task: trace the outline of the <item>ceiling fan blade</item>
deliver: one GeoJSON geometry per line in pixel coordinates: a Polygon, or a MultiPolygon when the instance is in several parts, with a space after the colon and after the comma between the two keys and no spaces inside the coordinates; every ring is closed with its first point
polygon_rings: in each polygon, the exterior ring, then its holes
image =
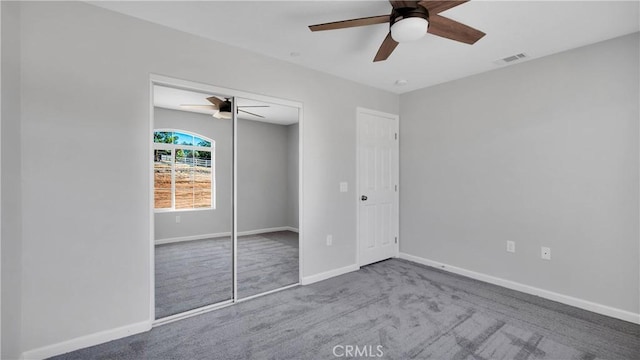
{"type": "Polygon", "coordinates": [[[248,114],[261,118],[264,118],[264,116],[253,113],[245,110],[239,109],[238,108],[238,112],[242,112],[248,114]]]}
{"type": "Polygon", "coordinates": [[[465,3],[470,0],[453,1],[449,1],[445,0],[446,1],[432,0],[423,0],[418,3],[428,10],[430,14],[434,15],[452,8],[465,3]]]}
{"type": "Polygon", "coordinates": [[[418,3],[417,1],[401,1],[389,0],[389,1],[394,9],[405,8],[416,8],[418,3]]]}
{"type": "Polygon", "coordinates": [[[313,25],[309,26],[311,31],[318,31],[338,29],[371,25],[378,24],[387,23],[391,20],[389,15],[379,15],[381,16],[376,16],[353,19],[321,24],[313,25]]]}
{"type": "Polygon", "coordinates": [[[461,42],[468,44],[473,44],[486,35],[485,33],[453,20],[437,15],[430,15],[429,20],[429,26],[427,32],[434,35],[461,42]]]}
{"type": "Polygon", "coordinates": [[[220,106],[226,101],[219,99],[219,98],[215,96],[212,96],[207,98],[207,100],[213,104],[216,108],[220,108],[220,106]]]}
{"type": "Polygon", "coordinates": [[[379,48],[379,49],[373,61],[375,62],[382,61],[386,60],[391,54],[399,43],[392,39],[390,31],[379,48]]]}
{"type": "Polygon", "coordinates": [[[186,104],[180,104],[180,107],[186,108],[199,109],[205,109],[218,110],[218,107],[217,107],[213,105],[204,105],[186,104]]]}

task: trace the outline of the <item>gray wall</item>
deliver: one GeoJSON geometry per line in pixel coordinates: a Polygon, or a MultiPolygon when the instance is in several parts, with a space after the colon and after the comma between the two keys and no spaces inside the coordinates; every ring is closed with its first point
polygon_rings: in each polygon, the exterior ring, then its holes
{"type": "Polygon", "coordinates": [[[639,313],[639,94],[639,35],[634,34],[460,80],[401,95],[401,251],[413,255],[632,312],[639,313]],[[552,247],[552,261],[540,260],[540,246],[552,247]],[[506,240],[515,240],[517,252],[513,254],[505,252],[506,240]]]}
{"type": "Polygon", "coordinates": [[[0,5],[2,9],[1,29],[2,57],[2,84],[1,145],[2,163],[1,180],[2,185],[1,192],[1,257],[2,273],[1,285],[1,317],[2,321],[1,332],[1,351],[0,358],[5,359],[17,358],[20,354],[21,310],[21,292],[22,272],[21,265],[22,261],[21,244],[21,196],[20,187],[21,168],[20,159],[21,155],[20,120],[20,26],[19,22],[20,14],[18,4],[2,1],[0,5]]]}
{"type": "Polygon", "coordinates": [[[215,167],[216,189],[216,209],[212,210],[181,211],[173,212],[155,212],[154,231],[155,240],[198,235],[230,232],[232,224],[232,210],[231,205],[232,193],[232,121],[223,119],[216,119],[209,115],[189,112],[155,108],[154,115],[154,125],[156,129],[166,128],[181,129],[201,134],[215,141],[215,167]],[[176,215],[180,215],[180,223],[176,223],[176,215]]]}
{"type": "Polygon", "coordinates": [[[287,188],[288,192],[287,199],[288,199],[287,212],[287,226],[289,226],[297,229],[299,220],[299,148],[299,124],[293,124],[288,126],[287,127],[288,147],[287,151],[288,161],[287,188]]]}
{"type": "Polygon", "coordinates": [[[237,166],[238,232],[288,226],[289,207],[289,198],[288,181],[290,164],[288,152],[290,147],[288,126],[245,120],[238,120],[237,135],[237,149],[238,153],[237,166]]]}
{"type": "Polygon", "coordinates": [[[297,101],[304,104],[303,136],[305,165],[302,170],[304,199],[303,223],[305,256],[301,275],[305,277],[355,264],[356,205],[352,197],[339,193],[337,185],[342,179],[355,184],[355,108],[359,106],[398,114],[399,96],[287,63],[78,2],[21,2],[21,97],[26,100],[21,115],[21,133],[14,132],[3,135],[20,137],[24,143],[39,146],[24,146],[21,159],[23,173],[22,204],[22,309],[14,308],[22,317],[22,350],[30,350],[95,333],[150,320],[150,285],[149,148],[149,74],[154,73],[297,101]],[[333,247],[325,246],[327,228],[334,235],[333,247]],[[42,161],[43,148],[49,156],[63,161],[42,161]]]}

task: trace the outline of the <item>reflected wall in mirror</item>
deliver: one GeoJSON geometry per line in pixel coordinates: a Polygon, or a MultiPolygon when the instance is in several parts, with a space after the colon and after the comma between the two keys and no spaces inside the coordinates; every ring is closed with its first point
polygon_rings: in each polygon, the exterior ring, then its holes
{"type": "Polygon", "coordinates": [[[298,139],[299,135],[298,108],[238,98],[237,132],[236,136],[237,146],[237,256],[238,298],[244,298],[298,283],[299,279],[298,204],[298,139]]]}
{"type": "Polygon", "coordinates": [[[232,206],[232,174],[233,124],[231,119],[219,119],[211,116],[215,111],[205,108],[187,110],[182,104],[208,104],[206,98],[213,95],[154,85],[154,134],[153,138],[155,265],[155,313],[157,319],[233,299],[232,206]]]}

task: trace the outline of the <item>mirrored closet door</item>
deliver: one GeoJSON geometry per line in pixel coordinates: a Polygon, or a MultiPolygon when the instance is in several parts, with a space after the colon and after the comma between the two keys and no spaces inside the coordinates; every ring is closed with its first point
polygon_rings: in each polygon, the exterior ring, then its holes
{"type": "Polygon", "coordinates": [[[237,295],[239,299],[245,298],[298,283],[299,279],[298,204],[298,167],[299,131],[298,108],[241,98],[237,98],[238,109],[236,134],[237,168],[237,295]]]}
{"type": "Polygon", "coordinates": [[[299,105],[287,101],[256,95],[256,99],[221,94],[224,89],[176,80],[166,82],[173,84],[177,82],[184,85],[153,84],[153,128],[152,157],[154,238],[153,242],[154,264],[155,319],[161,323],[290,286],[299,283],[299,105]]]}
{"type": "Polygon", "coordinates": [[[233,121],[230,111],[221,114],[220,108],[226,100],[223,96],[163,86],[153,85],[154,108],[153,120],[154,222],[155,252],[155,318],[159,319],[209,305],[233,301],[233,244],[232,240],[233,148],[233,121]]]}

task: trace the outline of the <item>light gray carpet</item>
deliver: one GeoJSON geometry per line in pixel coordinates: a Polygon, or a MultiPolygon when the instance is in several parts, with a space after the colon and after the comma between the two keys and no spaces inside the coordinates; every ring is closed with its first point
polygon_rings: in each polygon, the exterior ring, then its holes
{"type": "MultiPolygon", "coordinates": [[[[251,300],[209,313],[155,328],[151,331],[67,354],[57,359],[334,359],[334,346],[382,346],[383,358],[390,359],[420,358],[425,359],[638,359],[640,352],[640,326],[466,278],[402,260],[394,259],[367,266],[358,271],[307,286],[298,287],[251,300]]],[[[339,356],[342,348],[337,348],[339,356]]]]}
{"type": "MultiPolygon", "coordinates": [[[[156,319],[227,300],[232,299],[232,262],[231,239],[228,237],[167,244],[156,246],[155,268],[156,319]]],[[[297,283],[299,279],[298,246],[298,234],[290,231],[283,231],[238,237],[238,297],[243,298],[297,283]]]]}

